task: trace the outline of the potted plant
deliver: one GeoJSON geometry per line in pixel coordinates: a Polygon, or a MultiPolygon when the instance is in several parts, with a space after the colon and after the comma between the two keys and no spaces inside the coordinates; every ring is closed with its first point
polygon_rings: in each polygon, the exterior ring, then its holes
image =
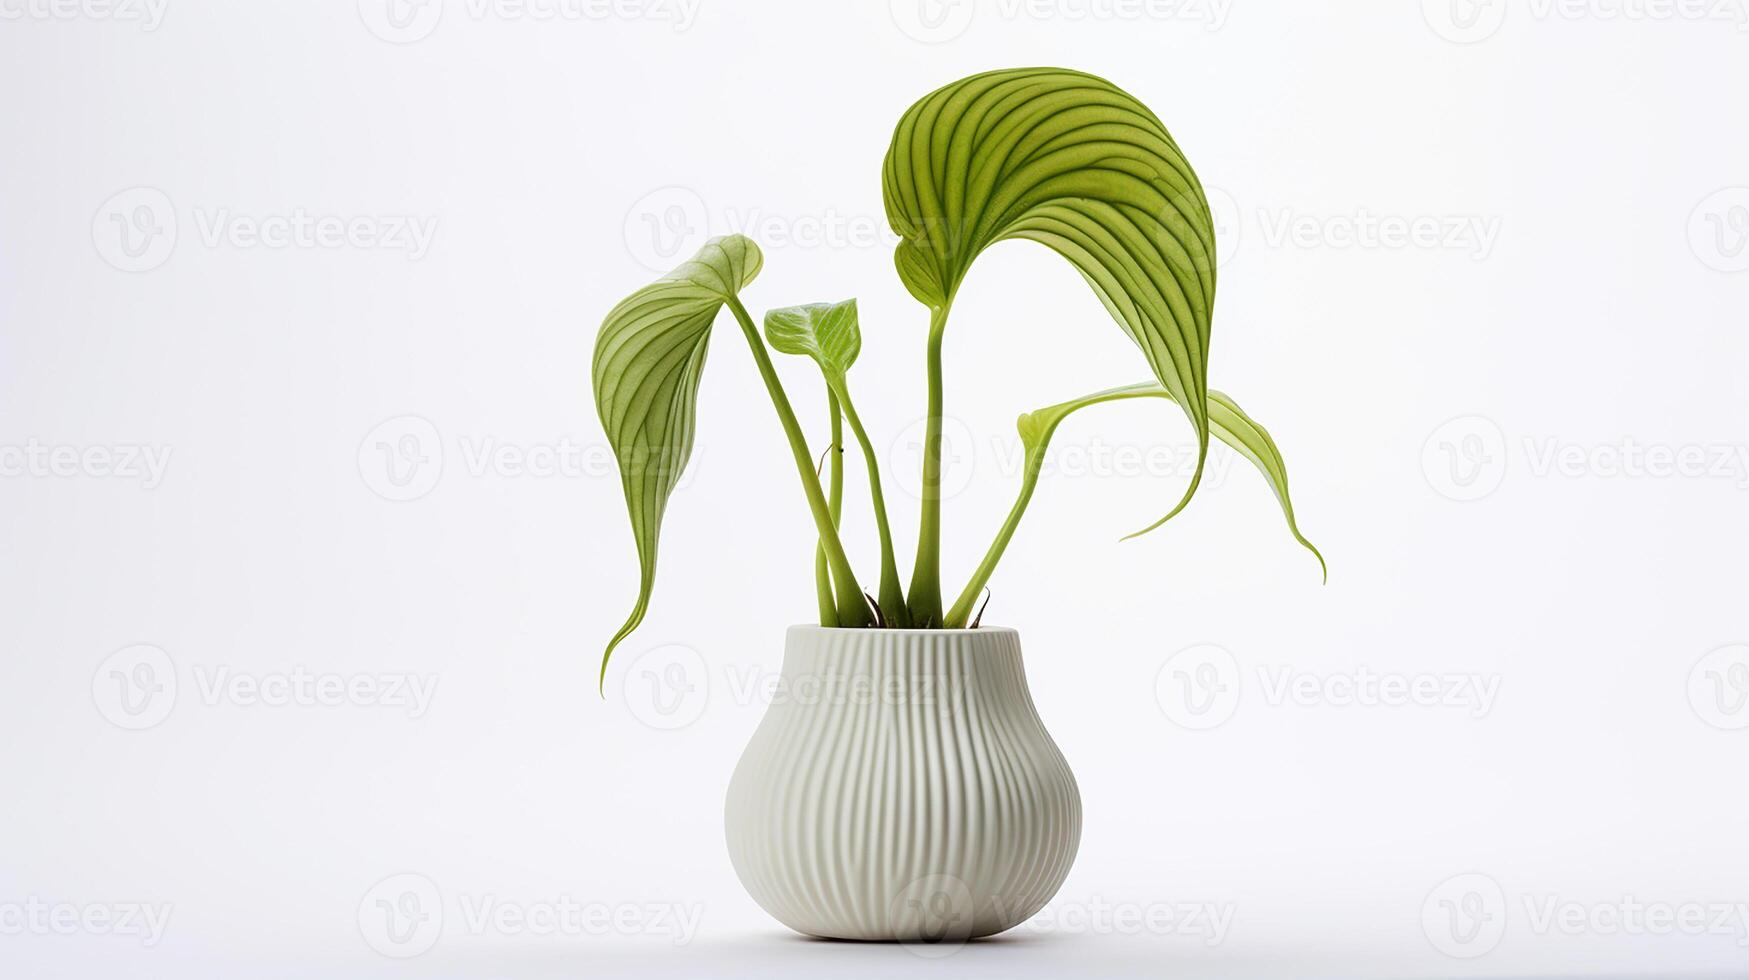
{"type": "Polygon", "coordinates": [[[784,432],[818,540],[815,575],[819,623],[789,629],[782,669],[790,696],[770,706],[732,778],[726,809],[728,845],[736,871],[754,898],[776,918],[800,932],[833,938],[937,941],[995,934],[1031,917],[1060,887],[1078,847],[1081,807],[1074,777],[1033,709],[1015,630],[980,626],[974,607],[1027,510],[1053,433],[1067,416],[1093,404],[1156,397],[1178,404],[1198,437],[1198,467],[1179,503],[1144,534],[1178,514],[1197,491],[1212,435],[1252,461],[1270,481],[1298,541],[1283,460],[1269,434],[1206,380],[1216,276],[1214,228],[1202,186],[1165,127],[1144,105],[1108,81],[1073,70],[1034,68],[984,72],[944,86],[915,103],[899,120],[883,165],[883,191],[902,284],[929,311],[928,398],[918,542],[908,587],[901,583],[877,459],[848,382],[861,342],[855,300],[773,309],[759,325],[740,299],[763,265],[758,245],[739,234],[709,241],[694,258],[626,298],[605,317],[595,350],[592,381],[600,418],[617,455],[641,569],[637,602],[601,660],[643,620],[652,593],[662,512],[691,452],[696,394],[714,322],[726,305],[747,344],[784,432]],[[1076,398],[1019,417],[1025,465],[1016,501],[982,561],[957,593],[943,594],[939,568],[943,338],[959,284],[984,248],[1007,238],[1039,242],[1072,263],[1147,361],[1150,380],[1076,398]],[[881,551],[879,575],[871,597],[839,539],[846,428],[861,455],[881,551]],[[812,358],[824,380],[831,444],[820,470],[769,351],[812,358]]]}

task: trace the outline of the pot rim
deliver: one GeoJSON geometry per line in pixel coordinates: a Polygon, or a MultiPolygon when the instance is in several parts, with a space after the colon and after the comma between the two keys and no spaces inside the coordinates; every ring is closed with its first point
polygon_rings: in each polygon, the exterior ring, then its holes
{"type": "Polygon", "coordinates": [[[838,633],[894,635],[917,635],[930,634],[953,635],[977,635],[1018,634],[1018,629],[1004,626],[983,626],[952,629],[932,628],[823,627],[817,624],[795,624],[788,628],[790,632],[803,632],[829,634],[838,633]]]}

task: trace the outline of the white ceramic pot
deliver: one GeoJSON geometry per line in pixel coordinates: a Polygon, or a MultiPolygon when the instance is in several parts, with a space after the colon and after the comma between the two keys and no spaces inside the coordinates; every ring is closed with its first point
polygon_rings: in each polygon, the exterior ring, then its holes
{"type": "Polygon", "coordinates": [[[734,868],[750,895],[770,914],[797,932],[829,938],[940,943],[999,933],[1031,917],[1056,893],[1072,865],[1081,832],[1081,803],[1074,776],[1037,715],[1024,675],[1018,633],[1012,629],[932,630],[831,629],[798,625],[788,631],[781,683],[731,779],[726,808],[727,843],[734,868]]]}

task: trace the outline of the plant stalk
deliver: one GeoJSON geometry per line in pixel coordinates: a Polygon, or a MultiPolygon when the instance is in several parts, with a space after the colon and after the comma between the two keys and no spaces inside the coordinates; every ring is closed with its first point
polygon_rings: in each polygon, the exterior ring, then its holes
{"type": "Polygon", "coordinates": [[[1021,489],[1009,514],[983,559],[947,614],[944,622],[945,628],[965,628],[972,613],[973,606],[993,573],[1007,546],[1012,538],[1036,488],[1046,454],[1041,450],[1028,453],[1021,489]]]}
{"type": "MultiPolygon", "coordinates": [[[[828,496],[828,508],[835,528],[841,528],[843,488],[842,443],[842,418],[837,395],[828,390],[828,411],[831,429],[831,444],[828,450],[830,462],[830,478],[828,496]]],[[[840,625],[832,588],[825,545],[817,542],[815,558],[816,588],[821,627],[836,627],[840,625]]]]}
{"type": "Polygon", "coordinates": [[[832,576],[840,626],[863,627],[873,623],[873,618],[839,538],[825,494],[822,489],[803,433],[756,326],[739,298],[731,295],[727,301],[747,340],[761,376],[790,444],[795,462],[832,576]]]}
{"type": "Polygon", "coordinates": [[[913,624],[925,628],[943,626],[940,580],[940,505],[943,392],[942,348],[947,314],[946,307],[932,308],[927,357],[928,409],[923,457],[919,541],[908,597],[908,605],[913,624]]]}
{"type": "Polygon", "coordinates": [[[881,573],[879,593],[879,605],[888,625],[894,628],[909,628],[911,623],[905,597],[896,566],[895,555],[876,452],[851,401],[847,382],[841,378],[836,381],[834,406],[842,408],[844,417],[860,447],[866,462],[869,487],[881,550],[881,573]]]}

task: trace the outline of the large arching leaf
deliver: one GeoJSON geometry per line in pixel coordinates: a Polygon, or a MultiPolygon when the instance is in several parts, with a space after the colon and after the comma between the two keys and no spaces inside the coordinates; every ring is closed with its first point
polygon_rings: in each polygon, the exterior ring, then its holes
{"type": "MultiPolygon", "coordinates": [[[[997,71],[971,76],[937,90],[910,107],[897,126],[883,168],[883,193],[889,222],[902,237],[895,259],[900,276],[913,296],[936,311],[945,311],[977,254],[1003,239],[1028,239],[1048,246],[1072,263],[1145,356],[1155,377],[1187,413],[1205,455],[1209,436],[1206,368],[1216,282],[1214,225],[1201,184],[1163,124],[1145,106],[1108,81],[1079,72],[1047,67],[997,71]]],[[[1194,493],[1202,472],[1200,464],[1183,501],[1194,493]]]]}
{"type": "Polygon", "coordinates": [[[692,259],[627,297],[608,314],[600,330],[593,358],[593,387],[599,416],[617,459],[640,564],[640,582],[637,602],[626,622],[608,643],[601,665],[602,678],[614,647],[644,619],[653,587],[660,527],[665,508],[691,454],[695,424],[695,401],[713,322],[722,305],[754,279],[762,265],[762,253],[750,239],[735,235],[710,240],[692,259]]]}

